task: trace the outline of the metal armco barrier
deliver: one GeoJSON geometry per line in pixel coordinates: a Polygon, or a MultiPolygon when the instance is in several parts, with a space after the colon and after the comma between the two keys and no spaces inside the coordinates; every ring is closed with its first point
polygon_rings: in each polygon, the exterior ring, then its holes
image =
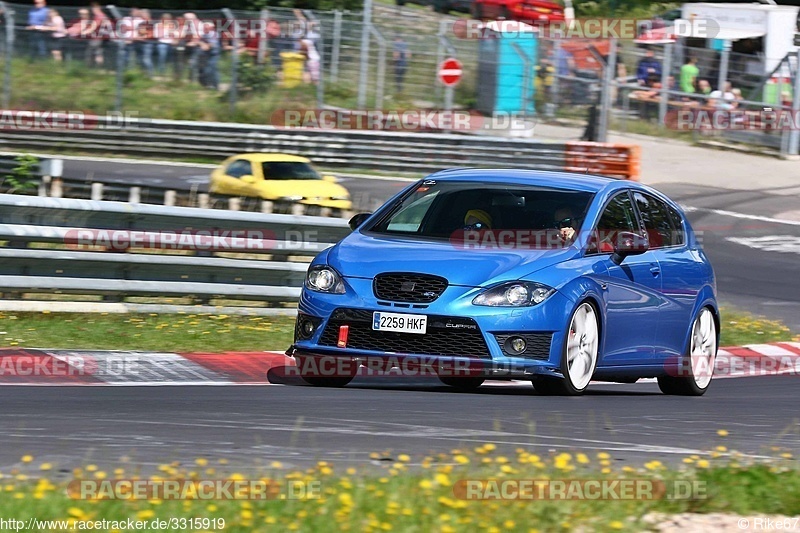
{"type": "Polygon", "coordinates": [[[297,300],[310,258],[350,233],[346,221],[334,218],[219,211],[204,209],[0,194],[0,240],[6,243],[0,249],[0,310],[36,310],[31,298],[37,294],[95,296],[97,300],[78,303],[68,297],[40,303],[46,309],[57,310],[66,305],[71,310],[125,310],[166,312],[216,310],[214,302],[238,300],[248,303],[249,307],[226,306],[225,311],[267,314],[292,311],[289,306],[297,300]],[[180,298],[186,305],[164,305],[163,299],[157,303],[127,302],[130,297],[149,298],[180,298]]]}
{"type": "Polygon", "coordinates": [[[5,129],[0,144],[0,149],[44,150],[62,146],[86,152],[169,158],[182,157],[225,157],[244,152],[280,152],[306,156],[321,166],[332,168],[359,168],[393,172],[402,171],[431,172],[454,167],[489,167],[552,170],[602,171],[606,175],[627,179],[638,179],[638,163],[633,146],[590,143],[547,143],[523,139],[447,134],[308,129],[291,129],[245,124],[174,121],[136,118],[126,119],[122,126],[118,117],[86,117],[84,129],[39,130],[5,129]],[[569,154],[583,146],[588,146],[579,160],[568,163],[569,154]],[[606,164],[610,153],[594,147],[615,146],[611,164],[606,164]]]}

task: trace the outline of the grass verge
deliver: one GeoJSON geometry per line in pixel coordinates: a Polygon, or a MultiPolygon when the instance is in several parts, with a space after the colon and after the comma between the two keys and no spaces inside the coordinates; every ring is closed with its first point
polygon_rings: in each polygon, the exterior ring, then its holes
{"type": "Polygon", "coordinates": [[[102,314],[41,313],[0,313],[0,346],[16,346],[32,348],[138,350],[192,352],[256,351],[285,349],[292,343],[294,319],[289,317],[261,317],[181,314],[173,315],[141,314],[124,315],[102,314]]]}
{"type": "MultiPolygon", "coordinates": [[[[169,315],[147,314],[118,315],[112,314],[27,313],[1,313],[0,318],[0,346],[22,346],[30,348],[141,350],[192,352],[283,350],[291,344],[294,319],[285,317],[259,317],[187,314],[169,315]]],[[[779,321],[773,320],[728,308],[722,308],[721,346],[737,346],[748,344],[800,340],[790,329],[779,321]]]]}
{"type": "MultiPolygon", "coordinates": [[[[247,491],[238,492],[239,500],[165,499],[96,500],[72,499],[65,490],[69,481],[52,481],[47,478],[54,465],[23,456],[19,464],[4,474],[0,512],[4,518],[51,520],[166,520],[173,518],[214,520],[215,527],[198,528],[208,531],[223,529],[229,532],[275,530],[276,526],[285,531],[489,531],[643,531],[659,521],[658,514],[723,512],[728,514],[793,515],[800,513],[800,474],[789,453],[775,453],[775,458],[756,464],[720,445],[707,455],[686,456],[680,466],[669,468],[655,459],[639,467],[615,468],[610,454],[559,453],[541,457],[521,448],[507,457],[499,454],[491,443],[472,449],[455,449],[451,453],[417,458],[402,454],[373,454],[374,465],[344,470],[322,461],[304,470],[287,469],[278,461],[250,474],[226,471],[227,467],[201,458],[186,466],[178,463],[160,465],[150,480],[257,480],[269,487],[270,499],[248,500],[247,491]],[[537,484],[565,482],[572,487],[585,487],[573,493],[573,499],[560,498],[557,491],[526,491],[530,498],[516,500],[478,499],[496,496],[488,487],[513,487],[520,480],[536,480],[537,484]],[[626,499],[600,499],[591,496],[586,480],[615,487],[610,494],[622,494],[622,482],[633,480],[642,487],[664,487],[665,491],[646,490],[626,499]],[[494,483],[471,492],[473,499],[465,499],[464,484],[469,480],[494,483]],[[294,487],[295,498],[286,488],[294,487]],[[678,491],[679,486],[692,489],[678,491]]],[[[123,465],[112,472],[100,471],[95,464],[73,470],[74,479],[103,482],[107,488],[116,479],[149,479],[123,465]]],[[[720,430],[720,440],[728,434],[720,430]]]]}

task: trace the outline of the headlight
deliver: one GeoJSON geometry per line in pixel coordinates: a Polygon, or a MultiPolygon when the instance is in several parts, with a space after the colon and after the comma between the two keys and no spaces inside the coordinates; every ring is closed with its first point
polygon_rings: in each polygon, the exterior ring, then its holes
{"type": "Polygon", "coordinates": [[[303,200],[305,198],[302,196],[285,196],[280,198],[281,201],[298,202],[303,200]]]}
{"type": "Polygon", "coordinates": [[[309,270],[306,278],[305,287],[312,291],[319,292],[339,294],[344,294],[345,290],[344,283],[340,275],[334,270],[327,266],[321,265],[312,267],[309,270]]]}
{"type": "Polygon", "coordinates": [[[331,197],[331,200],[340,201],[345,201],[350,199],[350,197],[345,195],[346,196],[335,196],[331,197]]]}
{"type": "Polygon", "coordinates": [[[487,306],[499,306],[516,307],[533,306],[542,303],[556,291],[548,286],[533,282],[516,281],[502,284],[489,289],[478,295],[472,302],[474,305],[487,306]]]}

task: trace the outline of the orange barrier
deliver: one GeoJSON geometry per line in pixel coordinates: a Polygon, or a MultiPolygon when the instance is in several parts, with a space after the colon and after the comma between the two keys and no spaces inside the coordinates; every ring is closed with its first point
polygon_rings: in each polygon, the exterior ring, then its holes
{"type": "Polygon", "coordinates": [[[639,181],[641,169],[641,147],[637,145],[630,145],[592,142],[567,142],[565,156],[565,170],[573,172],[581,172],[616,177],[628,180],[639,181]]]}

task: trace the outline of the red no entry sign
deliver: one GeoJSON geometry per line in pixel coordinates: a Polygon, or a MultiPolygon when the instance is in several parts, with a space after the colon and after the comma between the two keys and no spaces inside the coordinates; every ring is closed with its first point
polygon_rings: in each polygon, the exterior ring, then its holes
{"type": "Polygon", "coordinates": [[[440,81],[446,86],[454,86],[459,82],[462,76],[462,65],[456,58],[448,58],[440,64],[437,74],[440,81]]]}

